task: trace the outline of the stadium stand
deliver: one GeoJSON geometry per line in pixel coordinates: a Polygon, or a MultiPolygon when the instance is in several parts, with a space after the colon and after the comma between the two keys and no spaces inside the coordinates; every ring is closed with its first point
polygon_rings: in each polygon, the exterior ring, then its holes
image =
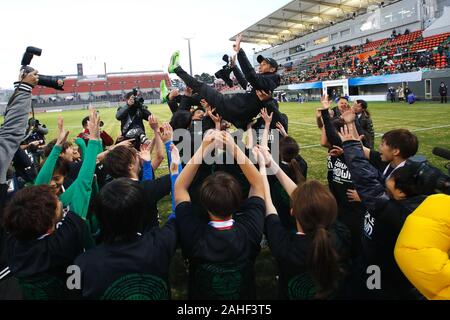
{"type": "Polygon", "coordinates": [[[450,33],[445,33],[425,38],[422,37],[422,31],[416,31],[411,33],[397,36],[391,39],[382,39],[359,46],[345,46],[313,57],[296,66],[289,68],[291,70],[283,74],[283,84],[293,84],[303,82],[308,82],[365,76],[389,74],[416,71],[424,69],[442,69],[447,67],[449,63],[449,49],[450,33]]]}

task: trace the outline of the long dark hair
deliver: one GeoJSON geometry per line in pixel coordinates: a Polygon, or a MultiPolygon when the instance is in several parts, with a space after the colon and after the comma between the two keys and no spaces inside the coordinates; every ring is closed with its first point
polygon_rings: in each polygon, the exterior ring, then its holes
{"type": "Polygon", "coordinates": [[[327,187],[317,181],[313,180],[302,184],[296,189],[292,195],[292,205],[293,213],[303,229],[306,235],[311,235],[312,239],[312,245],[309,251],[307,261],[307,265],[316,285],[316,299],[325,299],[337,289],[338,284],[341,273],[338,261],[338,256],[333,244],[329,229],[336,219],[337,215],[337,204],[335,199],[327,187]]]}
{"type": "Polygon", "coordinates": [[[298,144],[294,138],[288,136],[281,139],[279,143],[281,160],[288,163],[289,169],[288,175],[294,182],[298,184],[306,181],[306,180],[302,172],[302,169],[297,159],[295,158],[299,155],[300,149],[298,144]]]}

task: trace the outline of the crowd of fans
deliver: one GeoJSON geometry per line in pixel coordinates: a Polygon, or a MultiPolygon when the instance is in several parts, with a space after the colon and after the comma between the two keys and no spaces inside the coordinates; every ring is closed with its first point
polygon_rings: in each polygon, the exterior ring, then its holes
{"type": "Polygon", "coordinates": [[[393,34],[391,37],[375,49],[369,46],[371,42],[367,41],[366,45],[352,46],[345,46],[337,48],[333,47],[332,50],[324,54],[319,55],[319,59],[308,59],[294,67],[285,68],[282,84],[292,84],[306,82],[330,80],[401,73],[441,68],[450,64],[450,52],[447,39],[438,46],[428,50],[411,50],[414,43],[422,41],[421,36],[416,39],[412,42],[402,45],[391,45],[395,39],[402,35],[393,34]],[[359,59],[358,55],[368,52],[368,56],[363,59],[359,59]]]}
{"type": "MultiPolygon", "coordinates": [[[[326,96],[316,114],[318,128],[317,137],[328,152],[324,154],[324,170],[328,171],[328,186],[307,177],[308,165],[301,155],[298,143],[289,133],[289,118],[279,110],[277,101],[266,90],[279,86],[276,61],[260,57],[260,75],[250,65],[237,39],[235,47],[243,74],[239,82],[244,87],[253,86],[252,91],[225,98],[211,88],[189,76],[178,64],[178,54],[173,55],[169,69],[190,85],[184,95],[175,89],[163,96],[173,114],[170,122],[160,123],[132,92],[126,95],[126,105],[119,109],[116,116],[121,122],[121,136],[114,142],[109,135],[101,132],[101,120],[93,109],[87,119],[80,120],[84,127],[74,144],[69,141],[63,119],[59,118],[56,139],[48,143],[23,143],[31,99],[31,89],[39,79],[35,72],[21,79],[6,111],[5,123],[0,130],[0,154],[2,269],[0,276],[3,295],[19,293],[25,299],[56,299],[73,298],[96,299],[170,299],[170,263],[178,247],[186,261],[189,299],[252,299],[256,298],[255,259],[266,242],[277,264],[278,298],[283,299],[404,299],[449,298],[444,270],[433,272],[433,284],[415,287],[417,276],[407,257],[416,251],[402,251],[402,243],[397,243],[401,263],[397,264],[394,249],[403,225],[427,197],[427,193],[416,180],[416,170],[407,160],[416,154],[419,144],[417,137],[405,128],[387,131],[382,137],[379,152],[374,147],[375,132],[367,102],[358,99],[351,105],[346,98],[340,98],[334,108],[326,96]],[[25,166],[13,156],[19,152],[33,154],[42,149],[43,162],[25,156],[25,166]],[[161,209],[162,199],[171,194],[172,205],[164,215],[161,209]],[[167,158],[168,174],[157,176],[157,170],[167,158]],[[233,131],[231,124],[247,130],[245,142],[241,130],[233,131]],[[146,135],[143,120],[148,120],[152,135],[146,135]],[[66,280],[79,271],[79,282],[66,280]],[[382,273],[371,278],[374,268],[382,273]]],[[[419,279],[424,278],[426,267],[421,265],[419,279]]],[[[412,233],[416,238],[433,236],[412,233]]],[[[403,241],[412,241],[406,234],[403,241]]]]}

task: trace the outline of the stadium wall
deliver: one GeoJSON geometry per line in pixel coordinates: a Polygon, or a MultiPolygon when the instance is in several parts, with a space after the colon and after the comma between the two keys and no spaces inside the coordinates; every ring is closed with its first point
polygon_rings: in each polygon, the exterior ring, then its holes
{"type": "MultiPolygon", "coordinates": [[[[417,77],[421,81],[409,81],[399,82],[399,77],[391,75],[395,80],[393,82],[385,83],[374,83],[375,81],[368,85],[349,85],[349,96],[366,96],[367,99],[373,101],[386,101],[388,88],[392,86],[397,89],[401,85],[404,89],[407,85],[414,93],[418,100],[429,101],[436,101],[440,99],[439,90],[440,83],[443,82],[448,86],[450,86],[450,72],[449,68],[444,70],[437,70],[425,71],[417,77]],[[429,87],[430,90],[425,89],[429,87]]],[[[316,82],[314,83],[309,83],[280,86],[278,91],[287,92],[288,96],[295,97],[300,94],[308,101],[320,100],[322,93],[323,82],[316,82]],[[308,89],[297,89],[302,86],[308,89]]],[[[406,76],[412,74],[397,74],[400,75],[405,75],[405,80],[413,78],[406,76]]],[[[368,77],[363,80],[377,79],[380,77],[368,77]]]]}

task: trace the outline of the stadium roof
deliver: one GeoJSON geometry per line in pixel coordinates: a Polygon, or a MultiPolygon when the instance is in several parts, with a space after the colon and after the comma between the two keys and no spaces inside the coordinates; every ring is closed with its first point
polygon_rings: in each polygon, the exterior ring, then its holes
{"type": "MultiPolygon", "coordinates": [[[[350,19],[356,15],[366,12],[368,7],[385,5],[398,1],[398,0],[315,0],[294,0],[284,6],[258,22],[241,32],[243,35],[243,42],[252,43],[263,45],[277,45],[334,24],[344,20],[350,19]]],[[[236,35],[229,40],[234,41],[237,35],[236,35]]]]}

